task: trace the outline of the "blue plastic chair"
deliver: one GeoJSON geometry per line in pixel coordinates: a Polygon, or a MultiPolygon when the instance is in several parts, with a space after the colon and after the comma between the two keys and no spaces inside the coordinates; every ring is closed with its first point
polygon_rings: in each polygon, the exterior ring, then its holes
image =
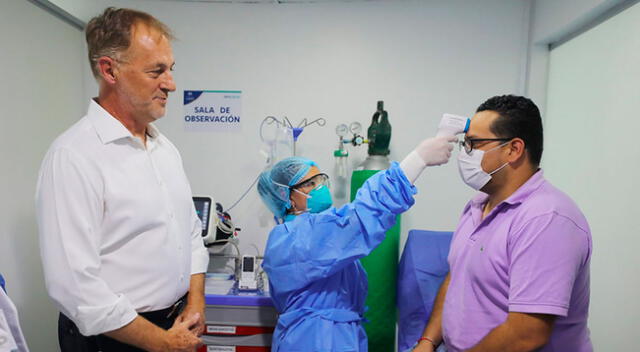
{"type": "Polygon", "coordinates": [[[398,325],[399,332],[398,337],[398,351],[405,351],[411,348],[421,336],[431,314],[433,304],[440,286],[449,271],[447,259],[453,232],[442,232],[418,230],[410,230],[399,265],[397,289],[398,325]]]}

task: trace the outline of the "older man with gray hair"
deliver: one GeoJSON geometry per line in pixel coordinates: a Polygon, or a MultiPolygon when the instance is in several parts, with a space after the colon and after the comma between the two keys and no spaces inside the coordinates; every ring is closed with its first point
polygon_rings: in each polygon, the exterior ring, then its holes
{"type": "Polygon", "coordinates": [[[193,351],[204,328],[204,276],[208,263],[208,254],[201,239],[201,225],[193,207],[191,190],[177,149],[152,123],[165,114],[168,94],[176,89],[172,74],[174,60],[171,45],[172,35],[167,27],[149,14],[129,9],[108,8],[88,23],[86,33],[90,64],[99,86],[99,96],[91,100],[85,116],[55,140],[46,155],[41,168],[36,196],[42,258],[47,290],[61,312],[59,320],[59,343],[62,351],[193,351]]]}

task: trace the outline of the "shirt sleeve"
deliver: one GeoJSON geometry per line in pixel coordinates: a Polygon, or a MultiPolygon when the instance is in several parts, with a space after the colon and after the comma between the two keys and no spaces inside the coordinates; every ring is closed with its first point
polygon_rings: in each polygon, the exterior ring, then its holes
{"type": "Polygon", "coordinates": [[[535,218],[527,222],[515,235],[509,242],[510,264],[509,312],[548,314],[566,317],[568,312],[575,280],[588,261],[590,250],[588,234],[576,225],[572,220],[557,213],[549,213],[535,218]]]}
{"type": "Polygon", "coordinates": [[[367,255],[385,239],[385,233],[396,223],[396,216],[410,208],[414,203],[415,188],[404,175],[398,164],[394,162],[389,170],[378,173],[367,180],[358,192],[354,201],[338,209],[332,208],[317,214],[304,213],[292,221],[278,226],[271,232],[268,242],[263,265],[271,283],[277,283],[279,290],[284,292],[299,289],[316,280],[331,276],[356,260],[367,255]]]}
{"type": "Polygon", "coordinates": [[[131,303],[124,295],[114,293],[100,277],[100,234],[97,232],[103,216],[102,185],[101,175],[84,159],[67,149],[57,149],[49,152],[42,165],[36,193],[37,218],[39,227],[40,248],[46,285],[48,292],[60,311],[74,322],[82,334],[86,336],[99,334],[120,328],[135,319],[137,314],[131,303]]]}
{"type": "Polygon", "coordinates": [[[0,290],[0,351],[6,351],[4,350],[13,351],[28,352],[29,350],[25,340],[21,329],[17,310],[15,306],[4,290],[0,290]]]}
{"type": "MultiPolygon", "coordinates": [[[[208,270],[209,254],[207,249],[204,245],[202,234],[202,223],[198,217],[194,206],[191,212],[192,214],[193,224],[191,236],[191,275],[204,273],[208,270]]],[[[211,231],[215,231],[214,227],[211,231]]],[[[211,211],[215,211],[215,207],[214,209],[211,211]]]]}

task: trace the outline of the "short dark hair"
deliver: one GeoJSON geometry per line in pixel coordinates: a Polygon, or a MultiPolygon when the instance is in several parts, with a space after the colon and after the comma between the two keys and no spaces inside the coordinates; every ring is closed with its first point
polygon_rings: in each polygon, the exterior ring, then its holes
{"type": "Polygon", "coordinates": [[[105,56],[114,57],[128,49],[131,43],[131,29],[134,24],[141,23],[149,27],[157,30],[171,41],[174,38],[170,30],[166,25],[147,13],[131,9],[107,7],[102,14],[91,19],[85,28],[86,40],[88,48],[88,56],[93,75],[99,79],[99,74],[97,66],[97,61],[100,57],[105,56]]]}
{"type": "Polygon", "coordinates": [[[529,99],[525,97],[512,95],[503,95],[490,98],[483,103],[477,108],[476,112],[487,111],[493,111],[498,112],[499,116],[490,127],[491,132],[499,137],[506,138],[520,138],[524,141],[526,151],[528,152],[531,163],[535,166],[539,166],[541,160],[543,149],[543,129],[541,116],[538,107],[529,99]]]}

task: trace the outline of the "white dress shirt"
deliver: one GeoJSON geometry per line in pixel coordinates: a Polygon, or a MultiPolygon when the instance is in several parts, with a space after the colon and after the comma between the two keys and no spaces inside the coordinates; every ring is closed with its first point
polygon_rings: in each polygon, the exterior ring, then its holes
{"type": "Polygon", "coordinates": [[[47,290],[61,312],[71,319],[85,336],[100,334],[117,329],[131,322],[139,312],[153,311],[169,307],[188,291],[191,274],[207,272],[208,254],[201,237],[202,228],[192,201],[192,194],[179,153],[173,144],[152,125],[148,126],[146,146],[95,101],[91,100],[87,115],[56,139],[45,156],[40,172],[36,194],[41,253],[47,290]]]}

